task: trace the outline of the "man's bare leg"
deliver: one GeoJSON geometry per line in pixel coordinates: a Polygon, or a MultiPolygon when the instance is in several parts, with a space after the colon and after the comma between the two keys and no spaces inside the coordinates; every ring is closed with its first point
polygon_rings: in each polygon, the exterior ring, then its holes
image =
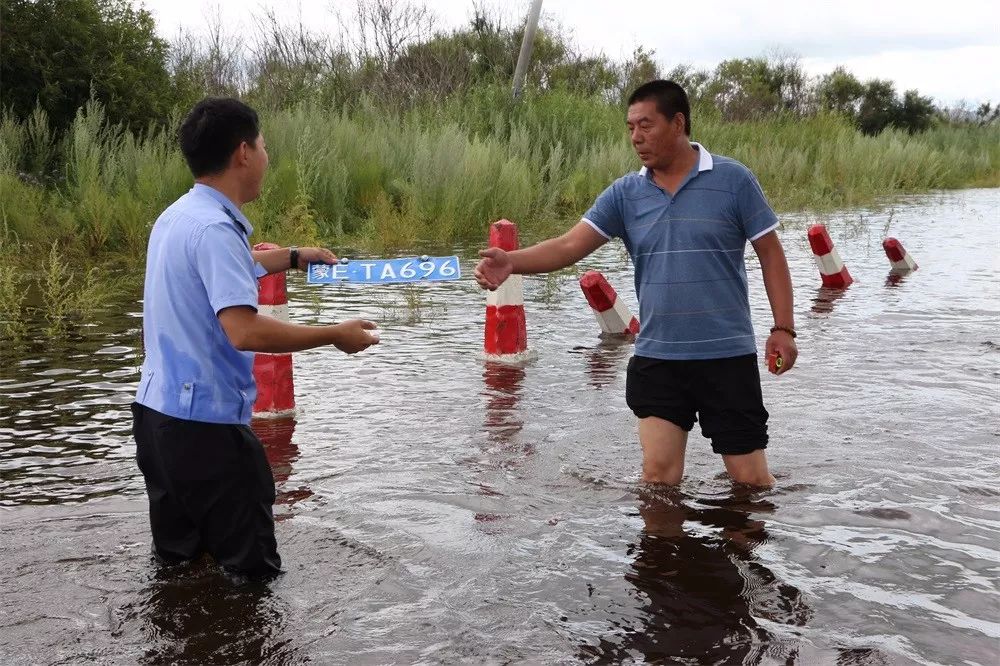
{"type": "Polygon", "coordinates": [[[759,449],[748,454],[738,455],[722,455],[728,473],[734,482],[765,488],[771,488],[775,483],[775,479],[769,471],[766,456],[764,449],[759,449]]]}
{"type": "Polygon", "coordinates": [[[681,482],[684,470],[684,459],[688,433],[673,423],[657,417],[646,417],[639,420],[639,437],[643,452],[642,481],[648,483],[659,483],[676,485],[681,482]]]}

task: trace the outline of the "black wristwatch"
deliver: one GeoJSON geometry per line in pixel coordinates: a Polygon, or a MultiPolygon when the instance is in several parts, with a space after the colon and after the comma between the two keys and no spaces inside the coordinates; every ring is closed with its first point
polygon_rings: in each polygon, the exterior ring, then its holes
{"type": "Polygon", "coordinates": [[[290,246],[289,249],[290,265],[289,270],[298,269],[299,259],[299,249],[295,246],[290,246]]]}

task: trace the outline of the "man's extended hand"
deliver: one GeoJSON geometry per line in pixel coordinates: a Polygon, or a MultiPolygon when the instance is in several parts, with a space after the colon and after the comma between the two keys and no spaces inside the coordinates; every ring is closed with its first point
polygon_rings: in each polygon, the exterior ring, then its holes
{"type": "Polygon", "coordinates": [[[345,321],[336,325],[339,330],[338,339],[333,343],[338,349],[349,354],[353,354],[364,350],[380,341],[379,334],[374,330],[378,327],[374,322],[357,319],[345,321]]]}
{"type": "Polygon", "coordinates": [[[776,353],[782,358],[782,365],[776,374],[780,375],[786,372],[792,368],[796,360],[798,354],[797,347],[794,340],[790,334],[784,331],[778,330],[771,333],[767,340],[765,350],[766,356],[769,358],[772,354],[776,353]]]}
{"type": "Polygon", "coordinates": [[[513,270],[513,263],[507,253],[500,248],[492,247],[479,252],[481,259],[475,269],[474,274],[476,280],[483,289],[495,290],[510,276],[513,270]]]}
{"type": "Polygon", "coordinates": [[[325,248],[315,247],[302,247],[298,249],[298,266],[294,267],[303,271],[307,270],[309,263],[335,264],[338,260],[337,256],[331,251],[325,248]]]}

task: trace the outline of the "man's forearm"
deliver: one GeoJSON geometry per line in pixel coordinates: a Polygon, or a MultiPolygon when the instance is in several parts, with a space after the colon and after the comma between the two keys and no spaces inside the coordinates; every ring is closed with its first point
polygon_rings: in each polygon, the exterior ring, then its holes
{"type": "Polygon", "coordinates": [[[779,256],[771,256],[766,259],[761,258],[761,264],[764,284],[771,308],[775,326],[784,327],[794,329],[794,306],[793,289],[789,270],[784,256],[782,252],[779,256]]]}
{"type": "Polygon", "coordinates": [[[513,264],[513,274],[534,274],[551,272],[575,264],[605,243],[607,239],[594,232],[586,223],[581,222],[561,236],[544,241],[525,249],[513,251],[507,253],[513,264]]]}
{"type": "Polygon", "coordinates": [[[234,346],[243,351],[270,353],[290,353],[327,345],[334,344],[339,340],[340,330],[337,325],[310,326],[288,323],[263,315],[255,314],[243,323],[235,340],[231,340],[234,346]]]}
{"type": "Polygon", "coordinates": [[[288,247],[268,250],[258,250],[252,251],[252,255],[255,262],[260,263],[269,274],[282,272],[290,269],[290,251],[288,247]]]}
{"type": "Polygon", "coordinates": [[[563,254],[560,239],[556,238],[547,240],[525,249],[507,252],[513,264],[513,274],[533,274],[546,273],[560,269],[575,263],[573,259],[567,257],[563,254]]]}

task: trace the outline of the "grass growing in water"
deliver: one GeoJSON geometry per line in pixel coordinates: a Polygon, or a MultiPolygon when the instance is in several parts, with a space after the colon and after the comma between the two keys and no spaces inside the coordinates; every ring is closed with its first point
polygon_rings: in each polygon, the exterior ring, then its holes
{"type": "Polygon", "coordinates": [[[76,323],[92,320],[102,304],[108,302],[116,297],[117,289],[102,279],[102,273],[97,266],[92,266],[81,275],[70,268],[70,263],[54,242],[45,263],[40,281],[42,292],[43,315],[47,323],[46,334],[51,337],[63,337],[70,326],[76,323]]]}
{"type": "Polygon", "coordinates": [[[20,344],[27,336],[27,330],[25,301],[27,294],[27,281],[17,266],[10,264],[1,264],[0,269],[0,340],[5,340],[13,344],[20,344]]]}
{"type": "MultiPolygon", "coordinates": [[[[61,339],[81,325],[95,321],[103,305],[113,301],[120,295],[120,287],[106,279],[106,272],[95,264],[84,270],[74,270],[72,259],[62,252],[57,244],[53,243],[41,266],[26,267],[21,261],[4,261],[0,266],[0,347],[19,346],[31,339],[31,322],[36,321],[45,322],[41,329],[47,339],[61,339]],[[36,300],[30,297],[33,291],[37,294],[36,300]]],[[[24,256],[23,245],[13,245],[8,241],[0,244],[0,255],[7,257],[24,256]]]]}

